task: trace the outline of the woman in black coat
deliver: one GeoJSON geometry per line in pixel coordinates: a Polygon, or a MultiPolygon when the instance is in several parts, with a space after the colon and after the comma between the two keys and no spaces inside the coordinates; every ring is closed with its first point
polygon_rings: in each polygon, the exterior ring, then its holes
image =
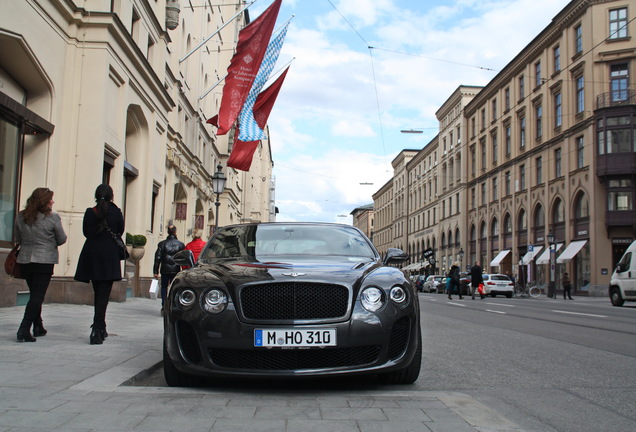
{"type": "Polygon", "coordinates": [[[123,258],[121,250],[116,244],[110,231],[117,236],[121,236],[124,231],[124,220],[121,210],[112,202],[113,196],[112,188],[106,184],[98,186],[95,193],[96,206],[86,209],[83,221],[83,232],[86,240],[79,257],[76,273],[74,279],[83,282],[92,282],[94,293],[94,316],[90,338],[90,344],[102,344],[108,334],[106,330],[105,315],[113,283],[122,279],[121,262],[123,258]]]}

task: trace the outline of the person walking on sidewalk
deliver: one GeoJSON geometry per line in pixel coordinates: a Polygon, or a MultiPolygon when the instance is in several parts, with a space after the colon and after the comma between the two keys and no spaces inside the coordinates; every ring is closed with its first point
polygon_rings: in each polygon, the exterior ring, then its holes
{"type": "Polygon", "coordinates": [[[48,331],[44,328],[41,315],[43,302],[53,273],[54,265],[58,263],[59,257],[58,247],[66,242],[67,236],[63,228],[60,216],[52,210],[54,193],[49,188],[36,188],[28,199],[24,210],[19,213],[16,219],[16,241],[20,246],[17,262],[21,266],[21,270],[29,289],[30,297],[25,309],[24,316],[17,333],[17,342],[35,342],[37,337],[46,335],[48,331]],[[33,335],[30,333],[33,324],[33,335]]]}
{"type": "Polygon", "coordinates": [[[175,263],[173,259],[174,255],[178,252],[185,249],[184,243],[179,240],[176,235],[176,227],[170,224],[167,229],[168,235],[166,239],[158,243],[157,250],[155,254],[153,273],[157,280],[161,274],[161,298],[162,306],[161,311],[163,314],[163,308],[167,292],[167,288],[177,274],[181,270],[180,266],[175,263]]]}
{"type": "Polygon", "coordinates": [[[566,299],[566,295],[570,300],[574,300],[573,299],[571,295],[571,284],[569,276],[567,272],[566,271],[563,275],[562,279],[563,293],[563,298],[566,299]]]}
{"type": "MultiPolygon", "coordinates": [[[[478,290],[479,285],[483,283],[483,270],[478,260],[471,268],[470,275],[471,273],[471,287],[472,299],[476,298],[475,297],[475,290],[478,290]]],[[[483,299],[484,295],[480,292],[480,298],[483,299]]]]}
{"type": "Polygon", "coordinates": [[[86,283],[92,282],[94,294],[94,315],[91,333],[89,339],[90,344],[102,344],[107,337],[105,317],[110,295],[114,281],[120,281],[122,277],[120,251],[114,240],[113,235],[121,236],[124,231],[124,219],[121,211],[113,201],[113,190],[108,184],[100,184],[95,191],[96,206],[86,209],[83,220],[83,233],[86,239],[80,254],[74,279],[86,283]]]}
{"type": "Polygon", "coordinates": [[[452,294],[455,290],[458,294],[460,299],[463,299],[461,292],[460,281],[460,276],[459,263],[455,262],[452,266],[447,276],[450,280],[450,285],[448,291],[448,298],[452,300],[452,294]]]}

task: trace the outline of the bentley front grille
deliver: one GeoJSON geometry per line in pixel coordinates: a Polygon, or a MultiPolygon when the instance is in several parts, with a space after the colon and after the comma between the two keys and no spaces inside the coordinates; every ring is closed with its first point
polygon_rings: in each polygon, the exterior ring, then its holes
{"type": "Polygon", "coordinates": [[[247,319],[258,320],[304,320],[340,318],[346,316],[349,299],[349,291],[345,286],[329,284],[295,282],[252,285],[243,287],[240,292],[240,301],[243,314],[247,319]]]}

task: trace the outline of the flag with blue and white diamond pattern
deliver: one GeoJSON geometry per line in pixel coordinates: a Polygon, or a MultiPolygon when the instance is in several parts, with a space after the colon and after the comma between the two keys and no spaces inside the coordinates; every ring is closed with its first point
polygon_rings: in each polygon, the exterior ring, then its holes
{"type": "Polygon", "coordinates": [[[267,81],[271,72],[277,61],[286,35],[289,21],[276,37],[270,41],[258,72],[239,117],[239,135],[238,140],[245,142],[259,140],[266,138],[266,134],[258,125],[254,117],[253,109],[257,96],[267,81]]]}

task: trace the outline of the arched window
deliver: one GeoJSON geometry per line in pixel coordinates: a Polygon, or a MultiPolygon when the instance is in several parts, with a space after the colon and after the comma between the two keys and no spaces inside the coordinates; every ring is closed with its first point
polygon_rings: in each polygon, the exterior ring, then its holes
{"type": "Polygon", "coordinates": [[[575,219],[589,218],[589,204],[588,200],[586,196],[583,192],[580,192],[575,199],[575,219]]]}
{"type": "Polygon", "coordinates": [[[524,209],[521,209],[519,213],[518,222],[517,226],[519,230],[527,230],[527,217],[526,213],[524,209]]]}
{"type": "Polygon", "coordinates": [[[493,237],[497,237],[499,234],[499,224],[497,218],[494,218],[491,225],[491,236],[493,237]]]}
{"type": "Polygon", "coordinates": [[[539,203],[535,211],[534,224],[535,229],[536,228],[544,228],[545,226],[545,216],[543,208],[539,203]]]}
{"type": "Polygon", "coordinates": [[[510,214],[507,213],[504,218],[504,234],[506,234],[507,235],[512,233],[512,223],[511,219],[510,214]]]}
{"type": "Polygon", "coordinates": [[[557,199],[554,204],[552,216],[552,222],[556,224],[557,223],[563,223],[565,220],[564,207],[563,203],[561,199],[557,199]]]}
{"type": "Polygon", "coordinates": [[[446,237],[445,233],[442,233],[441,238],[441,249],[445,249],[446,247],[446,237]]]}
{"type": "Polygon", "coordinates": [[[457,246],[460,246],[461,241],[460,236],[460,231],[458,227],[455,232],[455,242],[457,246]]]}

